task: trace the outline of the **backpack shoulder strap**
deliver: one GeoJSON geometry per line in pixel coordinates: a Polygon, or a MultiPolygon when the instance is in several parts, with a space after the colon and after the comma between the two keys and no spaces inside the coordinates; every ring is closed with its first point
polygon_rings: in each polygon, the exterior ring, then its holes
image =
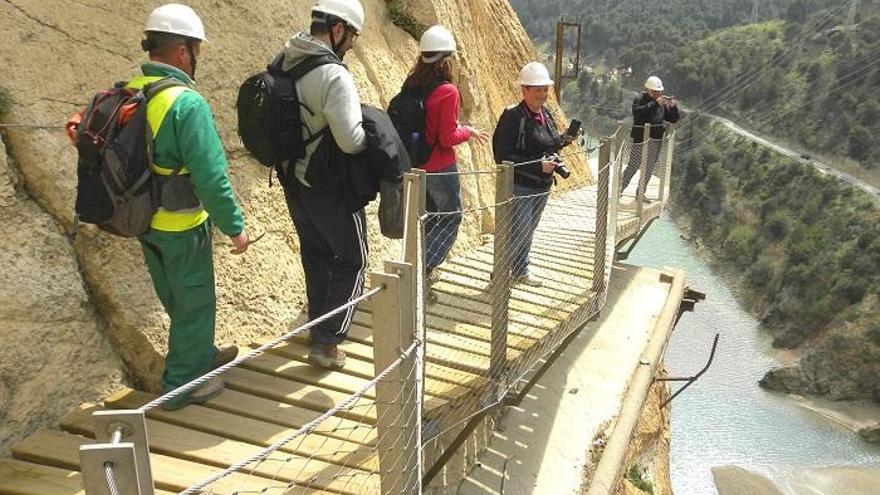
{"type": "Polygon", "coordinates": [[[293,81],[296,81],[318,67],[330,64],[335,64],[345,66],[338,58],[331,54],[326,54],[324,55],[316,55],[308,57],[288,71],[288,73],[293,81]]]}
{"type": "MultiPolygon", "coordinates": [[[[170,76],[164,78],[145,85],[142,90],[145,98],[145,103],[149,104],[150,100],[158,95],[163,91],[175,87],[181,87],[185,90],[190,89],[188,85],[177,79],[170,76]]],[[[185,165],[184,163],[179,166],[174,168],[171,176],[175,176],[179,175],[185,165]]],[[[148,132],[153,133],[152,125],[148,125],[148,132]]],[[[149,136],[151,142],[153,138],[153,134],[149,136]]],[[[170,105],[166,110],[170,110],[170,105]]]]}
{"type": "Polygon", "coordinates": [[[166,89],[173,87],[184,87],[188,89],[187,85],[173,77],[169,76],[145,85],[142,90],[147,101],[148,101],[166,89]]]}

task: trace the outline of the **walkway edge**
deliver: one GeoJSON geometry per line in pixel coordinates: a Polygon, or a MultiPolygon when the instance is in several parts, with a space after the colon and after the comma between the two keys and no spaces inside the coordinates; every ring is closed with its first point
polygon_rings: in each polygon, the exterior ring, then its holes
{"type": "Polygon", "coordinates": [[[684,273],[680,270],[665,269],[661,275],[661,280],[669,279],[670,285],[669,294],[655,325],[649,342],[642,356],[640,366],[636,371],[623,403],[620,414],[597,466],[586,495],[609,495],[613,494],[625,469],[623,465],[636,427],[640,418],[651,386],[674,328],[675,320],[684,292],[684,273]]]}

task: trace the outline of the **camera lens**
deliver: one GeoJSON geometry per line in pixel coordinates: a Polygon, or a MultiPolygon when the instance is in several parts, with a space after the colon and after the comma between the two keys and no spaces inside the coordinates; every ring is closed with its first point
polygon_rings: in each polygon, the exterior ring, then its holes
{"type": "Polygon", "coordinates": [[[568,179],[571,174],[570,170],[563,164],[559,164],[554,170],[554,172],[564,179],[568,179]]]}

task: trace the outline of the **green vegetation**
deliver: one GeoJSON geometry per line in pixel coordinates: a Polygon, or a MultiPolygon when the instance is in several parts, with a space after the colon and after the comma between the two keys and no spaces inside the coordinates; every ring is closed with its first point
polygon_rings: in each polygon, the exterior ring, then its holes
{"type": "MultiPolygon", "coordinates": [[[[555,42],[556,22],[563,16],[567,22],[581,22],[584,35],[584,54],[591,65],[603,62],[610,66],[632,66],[638,77],[668,65],[671,56],[680,48],[693,41],[700,40],[718,30],[750,22],[753,0],[665,0],[661,2],[645,2],[641,0],[569,0],[565,2],[548,2],[544,0],[510,0],[532,38],[537,42],[555,42]]],[[[760,3],[759,20],[778,19],[794,8],[803,17],[821,8],[847,3],[845,0],[764,0],[760,3]]]]}
{"type": "Polygon", "coordinates": [[[653,482],[645,470],[637,463],[633,463],[629,467],[626,473],[625,479],[631,483],[637,488],[643,492],[653,495],[654,493],[654,489],[653,482]]]}
{"type": "MultiPolygon", "coordinates": [[[[760,2],[757,24],[751,24],[752,0],[668,0],[656,5],[634,0],[575,0],[553,3],[536,0],[511,0],[532,37],[541,42],[555,42],[555,26],[560,17],[583,24],[586,63],[604,72],[610,68],[632,68],[617,83],[626,88],[638,88],[647,75],[656,73],[663,77],[666,87],[691,107],[727,116],[749,127],[796,142],[814,151],[850,157],[866,169],[880,169],[880,148],[872,146],[880,132],[880,66],[876,62],[880,47],[880,12],[876,1],[862,1],[862,14],[850,18],[848,0],[768,0],[760,2]]],[[[599,106],[595,100],[566,97],[570,104],[599,106]]]]}
{"type": "Polygon", "coordinates": [[[880,67],[875,63],[880,47],[880,14],[871,14],[855,26],[842,25],[843,17],[829,18],[830,12],[821,11],[802,23],[790,20],[727,29],[681,48],[665,72],[667,85],[688,102],[702,109],[730,117],[747,126],[795,141],[813,150],[851,157],[867,169],[880,167],[880,149],[873,145],[880,134],[880,67]]]}
{"type": "Polygon", "coordinates": [[[420,22],[407,12],[406,7],[406,2],[402,0],[386,0],[386,12],[392,23],[406,32],[411,35],[414,39],[419,40],[424,32],[427,30],[428,26],[420,22]]]}
{"type": "Polygon", "coordinates": [[[11,104],[11,100],[10,96],[8,92],[4,87],[0,87],[0,117],[8,111],[11,104]]]}
{"type": "Polygon", "coordinates": [[[676,214],[688,219],[693,231],[738,280],[747,304],[760,315],[765,326],[776,335],[774,346],[795,347],[839,320],[854,319],[862,312],[866,296],[880,292],[880,212],[867,195],[796,161],[767,150],[732,134],[721,125],[710,125],[694,136],[679,136],[694,143],[690,152],[682,156],[674,169],[673,194],[676,214]]]}

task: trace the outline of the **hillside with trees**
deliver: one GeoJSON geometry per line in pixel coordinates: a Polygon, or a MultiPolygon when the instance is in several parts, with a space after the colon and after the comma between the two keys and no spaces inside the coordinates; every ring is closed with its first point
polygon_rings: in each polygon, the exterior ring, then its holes
{"type": "Polygon", "coordinates": [[[717,123],[687,137],[692,147],[674,169],[673,196],[675,203],[689,207],[677,210],[679,219],[701,243],[711,247],[717,265],[734,281],[741,299],[774,336],[774,346],[787,348],[804,347],[805,353],[799,368],[770,374],[763,384],[785,390],[826,394],[835,399],[880,399],[880,383],[875,379],[880,370],[880,232],[880,212],[867,195],[786,157],[737,136],[717,123]],[[815,368],[807,374],[800,370],[815,368]]]}
{"type": "Polygon", "coordinates": [[[793,19],[727,29],[680,49],[676,58],[665,74],[668,86],[673,87],[678,95],[697,108],[733,118],[748,127],[796,142],[813,150],[851,157],[869,170],[880,166],[880,149],[872,146],[880,132],[880,22],[880,12],[868,15],[855,25],[840,24],[834,9],[815,14],[802,23],[802,14],[793,19]]]}
{"type": "Polygon", "coordinates": [[[647,74],[661,74],[668,88],[690,107],[731,118],[748,127],[796,143],[810,150],[851,158],[863,168],[876,171],[880,166],[880,151],[871,145],[880,130],[880,1],[862,1],[859,13],[852,13],[850,1],[781,0],[760,3],[759,24],[749,24],[753,1],[670,1],[647,8],[643,3],[582,1],[583,10],[568,4],[548,4],[527,0],[513,1],[532,35],[547,42],[555,39],[555,22],[561,17],[583,24],[585,31],[584,54],[593,74],[579,74],[577,96],[566,97],[571,106],[607,106],[612,112],[597,112],[597,116],[618,117],[620,104],[610,91],[593,89],[584,96],[584,88],[598,82],[635,89],[647,74]],[[606,70],[625,67],[632,69],[616,79],[605,74],[606,70]]]}

